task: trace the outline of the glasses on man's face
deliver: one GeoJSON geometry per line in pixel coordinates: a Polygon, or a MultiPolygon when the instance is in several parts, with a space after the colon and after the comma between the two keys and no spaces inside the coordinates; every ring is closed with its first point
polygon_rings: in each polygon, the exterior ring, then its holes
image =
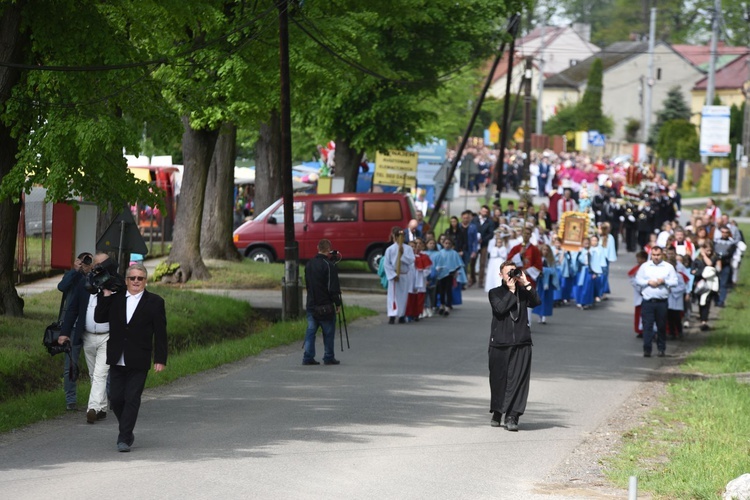
{"type": "Polygon", "coordinates": [[[136,281],[140,282],[145,280],[146,278],[143,276],[129,276],[126,278],[130,281],[136,281]]]}

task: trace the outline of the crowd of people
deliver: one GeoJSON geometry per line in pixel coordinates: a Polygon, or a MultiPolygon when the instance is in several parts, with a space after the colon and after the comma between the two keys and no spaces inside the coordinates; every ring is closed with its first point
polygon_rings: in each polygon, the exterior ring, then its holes
{"type": "MultiPolygon", "coordinates": [[[[650,338],[644,336],[643,300],[652,294],[635,280],[642,263],[656,261],[653,250],[659,247],[662,261],[672,267],[680,279],[676,285],[661,285],[668,290],[664,318],[652,320],[650,311],[644,321],[675,339],[683,338],[694,302],[698,309],[701,329],[708,329],[708,313],[711,303],[723,308],[727,293],[737,278],[737,270],[745,248],[744,238],[736,224],[710,198],[705,210],[694,210],[687,224],[681,226],[682,200],[676,185],[652,167],[625,162],[593,161],[585,155],[569,154],[557,155],[550,151],[531,154],[531,191],[547,199],[536,207],[521,197],[520,201],[509,200],[504,210],[499,204],[482,206],[476,214],[467,209],[459,217],[453,216],[443,234],[436,235],[424,219],[421,210],[407,228],[395,228],[391,236],[392,245],[382,264],[381,278],[388,291],[388,313],[391,323],[405,323],[438,314],[446,316],[461,302],[461,291],[476,285],[488,292],[501,284],[500,265],[509,259],[526,272],[542,302],[532,310],[533,321],[545,325],[556,307],[572,304],[582,310],[590,310],[610,295],[609,274],[610,266],[624,250],[635,255],[636,265],[629,273],[635,295],[634,327],[639,338],[644,338],[644,352],[650,351],[650,338]],[[565,249],[558,229],[564,213],[584,213],[591,221],[577,249],[565,249]]],[[[504,173],[512,176],[520,153],[507,151],[504,173]]],[[[476,150],[470,160],[486,164],[493,158],[489,152],[476,150]]],[[[518,188],[518,182],[507,183],[508,189],[518,188]]],[[[479,180],[490,179],[486,171],[479,180]]]]}

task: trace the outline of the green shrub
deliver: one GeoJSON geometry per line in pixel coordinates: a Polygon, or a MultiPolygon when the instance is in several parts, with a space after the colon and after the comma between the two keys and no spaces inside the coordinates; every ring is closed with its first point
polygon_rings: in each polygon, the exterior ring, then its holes
{"type": "MultiPolygon", "coordinates": [[[[60,297],[60,292],[51,291],[25,297],[25,316],[21,318],[0,317],[0,329],[3,333],[4,342],[0,348],[0,401],[31,392],[54,389],[61,386],[64,355],[51,357],[41,343],[44,328],[57,317],[60,297]]],[[[170,353],[175,353],[191,347],[219,342],[228,339],[247,336],[267,327],[269,323],[253,310],[249,303],[225,297],[202,294],[172,287],[152,285],[149,290],[163,297],[166,303],[170,353]]],[[[87,372],[85,362],[81,362],[81,370],[85,377],[87,372]]]]}
{"type": "Polygon", "coordinates": [[[180,264],[176,263],[168,264],[166,260],[158,264],[153,274],[152,279],[153,282],[160,282],[163,276],[172,275],[180,268],[180,264]]]}

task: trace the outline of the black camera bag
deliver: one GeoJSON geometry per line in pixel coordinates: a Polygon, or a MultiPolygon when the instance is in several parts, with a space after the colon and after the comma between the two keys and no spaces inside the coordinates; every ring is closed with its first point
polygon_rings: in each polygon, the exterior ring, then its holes
{"type": "MultiPolygon", "coordinates": [[[[61,345],[58,341],[62,331],[63,309],[65,300],[63,295],[61,302],[57,320],[46,327],[43,336],[43,344],[51,356],[54,356],[61,353],[71,353],[71,346],[69,341],[61,345]]],[[[71,371],[71,376],[73,375],[71,371]]]]}

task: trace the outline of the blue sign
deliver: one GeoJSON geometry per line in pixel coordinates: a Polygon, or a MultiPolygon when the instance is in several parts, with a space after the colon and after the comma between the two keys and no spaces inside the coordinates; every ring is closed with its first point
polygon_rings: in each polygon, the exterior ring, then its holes
{"type": "Polygon", "coordinates": [[[597,131],[595,130],[589,130],[588,133],[588,140],[589,144],[595,147],[605,147],[605,136],[597,131]]]}
{"type": "Polygon", "coordinates": [[[416,144],[407,148],[408,151],[417,152],[419,155],[418,159],[419,163],[428,163],[441,164],[445,161],[447,152],[447,141],[443,139],[435,140],[427,144],[416,144]]]}

